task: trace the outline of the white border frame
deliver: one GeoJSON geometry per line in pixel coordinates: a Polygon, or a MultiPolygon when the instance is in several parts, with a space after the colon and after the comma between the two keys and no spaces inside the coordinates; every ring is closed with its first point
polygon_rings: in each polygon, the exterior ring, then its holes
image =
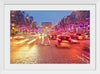
{"type": "MultiPolygon", "coordinates": [[[[15,72],[17,73],[20,73],[21,74],[21,73],[24,73],[27,74],[29,72],[29,73],[38,73],[38,72],[35,71],[35,72],[32,72],[32,71],[23,71],[22,70],[17,72],[12,70],[11,71],[8,71],[4,69],[4,65],[3,65],[4,60],[3,57],[5,56],[3,54],[2,52],[3,52],[3,49],[4,49],[4,38],[3,37],[4,37],[4,34],[3,34],[4,32],[3,32],[4,30],[3,29],[4,29],[4,25],[3,24],[4,24],[4,19],[2,19],[2,18],[4,18],[4,9],[3,10],[5,3],[1,1],[0,6],[1,6],[1,9],[2,11],[0,15],[1,15],[1,19],[0,20],[3,20],[1,21],[2,24],[0,29],[0,32],[1,32],[0,40],[1,39],[1,46],[0,47],[1,47],[1,52],[0,52],[0,55],[1,55],[0,59],[2,59],[2,61],[0,61],[0,74],[2,73],[2,74],[13,74],[13,73],[15,74],[15,72]]],[[[71,71],[71,70],[67,71],[67,73],[93,73],[93,74],[99,74],[100,72],[99,69],[100,69],[100,66],[99,66],[100,65],[100,58],[99,58],[100,55],[99,52],[100,52],[100,50],[99,49],[95,49],[98,50],[96,51],[96,70],[95,71],[83,71],[81,72],[81,71],[71,71]]],[[[96,16],[96,25],[99,26],[97,24],[99,24],[99,16],[100,16],[99,12],[100,13],[99,7],[100,7],[100,2],[96,2],[96,3],[89,3],[89,4],[95,4],[96,5],[96,12],[98,16],[96,16]]],[[[58,70],[56,71],[57,73],[60,74],[60,73],[65,73],[65,72],[57,72],[58,70]]],[[[44,72],[44,71],[42,71],[43,73],[47,74],[48,72],[44,72]]],[[[99,33],[98,32],[96,33],[96,37],[99,33]]],[[[99,29],[100,26],[96,28],[99,29]]],[[[98,48],[99,48],[99,44],[98,44],[98,48]]],[[[70,3],[67,3],[67,4],[70,4],[70,3]]],[[[74,3],[74,4],[77,4],[77,3],[74,3]]],[[[83,3],[83,4],[86,4],[86,3],[83,3]]],[[[9,2],[8,4],[10,4],[9,2]]],[[[41,73],[41,71],[39,73],[41,73]]],[[[65,3],[66,3],[66,0],[65,3]]],[[[12,3],[13,4],[13,3],[12,3]]],[[[15,3],[16,4],[16,3],[15,3]]],[[[27,3],[26,3],[27,4],[27,3]]],[[[30,3],[31,4],[31,3],[30,3]]],[[[42,3],[43,4],[43,3],[42,3]]],[[[73,3],[72,3],[73,4],[73,3]]],[[[99,42],[98,42],[99,43],[99,42]]],[[[64,70],[65,71],[65,70],[64,70]]],[[[55,72],[54,73],[55,73],[55,72]]]]}
{"type": "Polygon", "coordinates": [[[6,22],[5,23],[5,47],[4,54],[5,52],[4,56],[5,55],[4,59],[5,57],[4,63],[5,61],[5,69],[9,70],[10,69],[14,69],[12,70],[18,69],[16,70],[22,69],[20,70],[24,69],[27,70],[31,69],[35,70],[37,69],[46,70],[50,69],[54,70],[58,69],[56,70],[64,70],[62,69],[71,70],[95,70],[95,5],[5,5],[5,18],[4,18],[6,22]],[[9,27],[10,21],[10,11],[12,10],[90,10],[90,38],[91,36],[90,41],[90,64],[10,64],[10,51],[9,53],[10,49],[10,25],[9,27]]]}

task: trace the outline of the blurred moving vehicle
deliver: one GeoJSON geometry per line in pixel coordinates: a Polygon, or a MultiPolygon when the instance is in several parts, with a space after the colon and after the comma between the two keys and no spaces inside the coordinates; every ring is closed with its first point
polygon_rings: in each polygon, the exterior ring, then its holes
{"type": "Polygon", "coordinates": [[[89,39],[88,35],[84,35],[84,39],[86,40],[89,39]]]}
{"type": "Polygon", "coordinates": [[[78,40],[89,40],[90,38],[88,34],[72,34],[69,36],[73,39],[78,40]]]}
{"type": "Polygon", "coordinates": [[[69,41],[70,43],[70,38],[66,36],[60,36],[57,38],[58,44],[57,42],[56,47],[68,47],[68,48],[72,46],[70,45],[69,41]]]}
{"type": "Polygon", "coordinates": [[[25,35],[24,37],[21,33],[17,33],[16,35],[11,38],[13,38],[17,40],[20,40],[25,38],[25,35]]]}
{"type": "Polygon", "coordinates": [[[77,40],[72,39],[71,42],[73,44],[78,44],[81,43],[77,40]]]}
{"type": "Polygon", "coordinates": [[[72,39],[70,36],[59,36],[57,39],[58,43],[55,45],[58,47],[71,47],[71,44],[76,44],[80,42],[77,40],[72,39]]]}
{"type": "Polygon", "coordinates": [[[48,37],[52,40],[56,40],[57,36],[56,34],[53,34],[48,37]]]}
{"type": "Polygon", "coordinates": [[[90,38],[89,34],[87,32],[85,35],[84,33],[84,38],[85,40],[89,40],[90,38]]]}
{"type": "Polygon", "coordinates": [[[31,35],[36,35],[36,33],[35,32],[31,32],[31,35]]]}
{"type": "Polygon", "coordinates": [[[70,35],[72,39],[77,39],[77,37],[76,33],[74,34],[72,34],[70,35]]]}
{"type": "Polygon", "coordinates": [[[83,40],[84,38],[82,34],[77,34],[77,39],[79,40],[83,40]]]}

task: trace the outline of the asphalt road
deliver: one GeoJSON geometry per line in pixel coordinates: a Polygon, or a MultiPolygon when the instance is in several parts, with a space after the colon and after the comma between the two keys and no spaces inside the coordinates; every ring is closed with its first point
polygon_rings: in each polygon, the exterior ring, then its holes
{"type": "Polygon", "coordinates": [[[71,44],[71,47],[69,48],[59,48],[55,46],[56,42],[56,40],[50,40],[50,45],[43,45],[40,43],[47,43],[48,41],[48,39],[45,40],[44,38],[44,42],[42,41],[43,39],[38,36],[36,36],[34,37],[28,38],[28,37],[21,39],[16,39],[12,38],[11,40],[10,49],[10,63],[13,64],[89,64],[90,62],[90,53],[88,51],[84,50],[84,48],[87,49],[88,49],[88,48],[90,44],[89,40],[80,40],[80,44],[71,44]]]}

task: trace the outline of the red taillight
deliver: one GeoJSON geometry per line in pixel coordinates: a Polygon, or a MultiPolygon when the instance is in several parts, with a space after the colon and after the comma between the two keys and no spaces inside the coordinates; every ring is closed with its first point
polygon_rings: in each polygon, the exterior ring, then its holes
{"type": "Polygon", "coordinates": [[[69,39],[70,40],[72,40],[71,36],[69,39]]]}
{"type": "Polygon", "coordinates": [[[78,39],[83,39],[83,36],[78,36],[78,39]]]}
{"type": "Polygon", "coordinates": [[[58,45],[60,46],[62,44],[59,43],[58,45]]]}

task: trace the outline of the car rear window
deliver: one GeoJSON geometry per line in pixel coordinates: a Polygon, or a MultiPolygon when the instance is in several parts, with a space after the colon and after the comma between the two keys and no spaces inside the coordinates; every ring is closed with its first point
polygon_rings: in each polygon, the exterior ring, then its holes
{"type": "Polygon", "coordinates": [[[82,35],[80,34],[76,34],[80,36],[82,35]]]}
{"type": "Polygon", "coordinates": [[[63,36],[61,37],[59,37],[59,39],[64,40],[68,40],[69,38],[70,37],[63,36]]]}

